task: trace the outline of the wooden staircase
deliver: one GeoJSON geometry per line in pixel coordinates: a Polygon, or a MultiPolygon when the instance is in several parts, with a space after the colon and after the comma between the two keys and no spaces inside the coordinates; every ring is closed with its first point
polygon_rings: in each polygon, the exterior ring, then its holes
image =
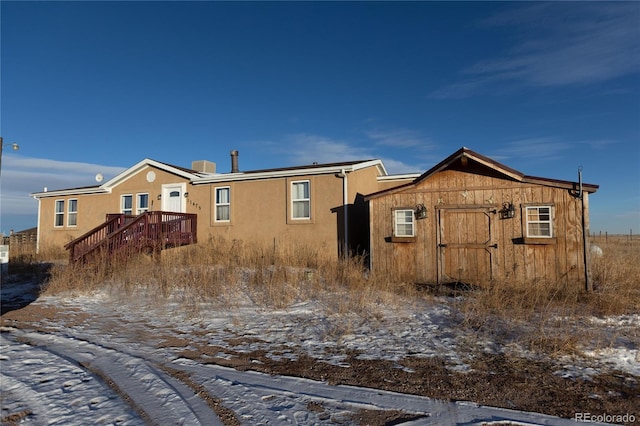
{"type": "Polygon", "coordinates": [[[70,263],[74,264],[87,262],[91,258],[98,255],[112,256],[143,252],[152,252],[157,253],[163,249],[197,243],[197,214],[192,214],[158,211],[154,211],[135,216],[120,214],[107,214],[105,222],[81,236],[68,243],[64,246],[70,253],[70,263]]]}

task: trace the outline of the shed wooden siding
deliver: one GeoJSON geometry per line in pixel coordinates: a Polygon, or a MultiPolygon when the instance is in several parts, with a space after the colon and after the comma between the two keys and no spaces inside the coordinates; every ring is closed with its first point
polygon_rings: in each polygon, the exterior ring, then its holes
{"type": "MultiPolygon", "coordinates": [[[[498,213],[491,213],[492,244],[497,243],[498,247],[490,252],[493,257],[493,278],[529,282],[538,280],[567,281],[578,281],[584,279],[582,219],[582,204],[580,199],[571,195],[568,189],[515,181],[488,170],[484,173],[447,170],[439,172],[416,184],[370,200],[371,234],[371,267],[376,272],[391,273],[407,281],[422,282],[437,282],[440,265],[438,263],[438,216],[440,211],[460,208],[479,207],[499,210],[506,201],[516,206],[516,217],[509,219],[500,219],[498,213]],[[555,244],[525,244],[523,240],[525,229],[523,209],[526,204],[548,204],[554,207],[554,228],[555,244]],[[399,208],[414,208],[418,204],[424,204],[428,210],[428,218],[416,221],[415,238],[413,242],[391,242],[393,222],[392,210],[399,208]]],[[[584,192],[585,209],[588,209],[588,193],[584,192]]],[[[473,232],[473,227],[461,232],[473,232]]]]}

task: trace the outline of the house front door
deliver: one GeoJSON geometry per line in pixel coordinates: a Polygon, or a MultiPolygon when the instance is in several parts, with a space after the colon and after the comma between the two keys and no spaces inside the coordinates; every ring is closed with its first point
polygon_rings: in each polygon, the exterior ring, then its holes
{"type": "Polygon", "coordinates": [[[162,211],[173,212],[186,213],[186,204],[184,200],[185,184],[167,184],[162,186],[162,211]]]}
{"type": "Polygon", "coordinates": [[[454,282],[472,284],[482,284],[491,280],[497,245],[492,239],[492,221],[496,211],[494,207],[449,208],[443,207],[438,210],[438,234],[437,238],[438,270],[438,280],[440,284],[454,282]]]}

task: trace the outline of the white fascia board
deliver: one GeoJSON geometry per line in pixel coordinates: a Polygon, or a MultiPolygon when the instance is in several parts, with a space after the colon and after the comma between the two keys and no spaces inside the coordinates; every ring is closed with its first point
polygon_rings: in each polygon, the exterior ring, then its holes
{"type": "Polygon", "coordinates": [[[149,159],[144,159],[100,186],[104,188],[111,188],[125,181],[145,168],[149,166],[154,167],[185,178],[186,179],[193,180],[198,178],[198,176],[170,166],[166,164],[157,162],[157,161],[149,159]]]}
{"type": "Polygon", "coordinates": [[[330,174],[345,172],[350,172],[367,167],[374,166],[382,166],[382,171],[386,173],[382,164],[375,161],[371,161],[345,166],[337,166],[316,168],[283,170],[257,173],[231,173],[202,177],[198,178],[192,182],[194,185],[224,182],[268,179],[284,177],[330,174]]]}
{"type": "Polygon", "coordinates": [[[389,175],[382,161],[380,160],[370,160],[372,161],[368,161],[360,163],[355,164],[351,167],[354,171],[374,166],[377,168],[380,176],[385,176],[389,175]]]}
{"type": "Polygon", "coordinates": [[[88,188],[67,189],[50,191],[33,193],[29,194],[35,199],[64,196],[75,195],[100,194],[112,193],[110,188],[96,187],[86,187],[88,188]]]}
{"type": "Polygon", "coordinates": [[[147,167],[154,167],[185,178],[192,181],[198,178],[199,176],[154,160],[149,159],[145,159],[127,169],[108,181],[99,186],[73,189],[74,188],[51,191],[34,193],[30,194],[36,199],[57,196],[89,194],[103,194],[112,192],[112,188],[132,177],[147,167]]]}
{"type": "Polygon", "coordinates": [[[377,180],[379,181],[383,181],[410,180],[414,180],[420,176],[422,175],[419,173],[411,173],[409,174],[400,174],[394,175],[378,176],[377,180]]]}

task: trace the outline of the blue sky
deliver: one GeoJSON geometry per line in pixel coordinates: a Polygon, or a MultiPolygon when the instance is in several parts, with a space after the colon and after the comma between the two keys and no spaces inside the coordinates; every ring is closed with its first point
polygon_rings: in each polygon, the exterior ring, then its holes
{"type": "Polygon", "coordinates": [[[1,2],[0,7],[1,132],[5,145],[2,161],[0,233],[36,226],[37,203],[28,195],[33,192],[94,184],[97,172],[109,178],[146,157],[189,168],[193,159],[215,161],[220,172],[230,171],[229,150],[240,150],[240,169],[247,170],[349,160],[382,159],[390,173],[424,172],[463,145],[529,175],[576,181],[579,166],[586,182],[601,185],[590,199],[592,232],[640,233],[640,2],[170,2],[1,2]],[[21,144],[17,153],[6,146],[14,142],[21,144]]]}

